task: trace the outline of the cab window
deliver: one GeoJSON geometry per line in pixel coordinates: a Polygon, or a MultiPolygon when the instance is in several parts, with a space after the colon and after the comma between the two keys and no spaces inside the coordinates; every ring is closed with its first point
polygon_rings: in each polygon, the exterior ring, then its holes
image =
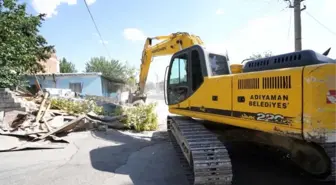
{"type": "Polygon", "coordinates": [[[186,99],[189,91],[188,82],[188,55],[186,54],[181,54],[183,55],[176,56],[172,61],[170,72],[168,79],[167,93],[168,97],[168,103],[171,104],[175,104],[180,102],[186,99]]]}
{"type": "Polygon", "coordinates": [[[211,68],[212,76],[225,75],[231,73],[229,72],[228,63],[226,57],[224,56],[210,53],[209,56],[209,60],[211,68]]]}
{"type": "Polygon", "coordinates": [[[170,85],[187,83],[187,55],[183,55],[176,57],[173,61],[170,75],[169,82],[170,85]]]}

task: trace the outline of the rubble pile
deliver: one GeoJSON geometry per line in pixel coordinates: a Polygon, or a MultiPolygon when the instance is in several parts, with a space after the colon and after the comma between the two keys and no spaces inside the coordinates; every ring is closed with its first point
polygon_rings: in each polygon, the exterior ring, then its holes
{"type": "Polygon", "coordinates": [[[0,151],[12,151],[33,148],[63,148],[70,142],[61,137],[70,132],[99,129],[100,130],[109,127],[120,129],[126,128],[128,126],[118,121],[126,116],[125,115],[109,116],[98,115],[102,111],[94,103],[83,100],[73,98],[72,101],[66,100],[61,98],[49,97],[50,93],[48,92],[40,93],[39,95],[35,96],[25,92],[19,91],[12,92],[7,89],[1,89],[2,95],[0,111],[0,135],[13,136],[19,138],[21,142],[14,146],[0,147],[0,151]]]}

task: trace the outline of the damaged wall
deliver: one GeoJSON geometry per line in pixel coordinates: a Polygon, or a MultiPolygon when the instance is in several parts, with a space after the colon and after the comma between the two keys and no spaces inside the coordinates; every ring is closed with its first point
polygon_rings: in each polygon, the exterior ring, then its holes
{"type": "Polygon", "coordinates": [[[0,112],[3,111],[7,112],[8,111],[16,110],[21,111],[26,111],[26,109],[19,103],[21,102],[16,102],[13,97],[13,96],[9,90],[10,89],[0,88],[0,112]]]}
{"type": "MultiPolygon", "coordinates": [[[[57,74],[40,74],[36,75],[37,78],[42,88],[51,88],[70,89],[75,92],[86,95],[100,96],[107,97],[115,97],[116,93],[119,88],[123,87],[123,83],[116,83],[104,77],[99,73],[59,73],[57,74]]],[[[32,87],[35,83],[35,76],[28,76],[26,77],[32,87]]]]}
{"type": "MultiPolygon", "coordinates": [[[[79,93],[84,94],[100,96],[103,96],[102,92],[103,92],[101,83],[101,79],[100,76],[96,75],[70,75],[68,76],[64,75],[60,76],[56,74],[54,78],[52,75],[38,75],[37,78],[42,88],[55,88],[66,89],[70,89],[79,93]]],[[[32,76],[28,76],[27,78],[29,82],[29,85],[34,85],[35,83],[35,78],[32,76]]]]}
{"type": "Polygon", "coordinates": [[[121,83],[112,82],[112,81],[104,77],[102,77],[102,88],[103,92],[102,92],[104,97],[108,97],[117,98],[118,93],[117,95],[118,90],[122,91],[120,92],[126,91],[125,88],[126,88],[125,84],[121,83]]]}

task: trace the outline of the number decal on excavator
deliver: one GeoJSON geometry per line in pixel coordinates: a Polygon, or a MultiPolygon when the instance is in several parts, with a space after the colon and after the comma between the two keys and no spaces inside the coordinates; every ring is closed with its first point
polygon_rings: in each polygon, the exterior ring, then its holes
{"type": "Polygon", "coordinates": [[[278,123],[283,124],[288,124],[289,122],[284,116],[279,114],[263,113],[258,113],[256,119],[259,121],[265,121],[278,123]]]}

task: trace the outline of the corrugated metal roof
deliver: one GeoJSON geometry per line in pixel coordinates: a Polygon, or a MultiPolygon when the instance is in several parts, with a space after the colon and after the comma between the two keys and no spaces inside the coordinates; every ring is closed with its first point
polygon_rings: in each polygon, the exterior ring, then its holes
{"type": "MultiPolygon", "coordinates": [[[[36,76],[54,76],[52,75],[59,76],[90,76],[95,75],[102,76],[102,73],[100,72],[91,72],[87,73],[46,73],[36,74],[36,76]]],[[[32,75],[27,75],[30,76],[34,76],[32,75]]]]}
{"type": "MultiPolygon", "coordinates": [[[[84,73],[44,73],[36,74],[36,76],[53,76],[57,77],[58,76],[101,76],[109,80],[114,82],[125,83],[125,81],[121,79],[113,79],[103,75],[102,74],[101,72],[86,72],[84,73]]],[[[28,76],[33,76],[33,74],[28,74],[30,75],[25,75],[28,76]]]]}

